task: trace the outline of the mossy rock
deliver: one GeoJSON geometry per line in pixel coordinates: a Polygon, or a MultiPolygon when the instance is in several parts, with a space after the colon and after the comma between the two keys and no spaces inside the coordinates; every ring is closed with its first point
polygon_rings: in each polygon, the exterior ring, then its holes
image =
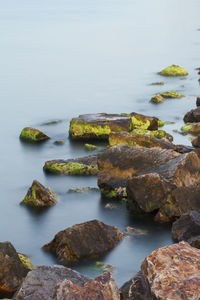
{"type": "Polygon", "coordinates": [[[76,159],[62,160],[54,160],[45,162],[45,164],[43,168],[45,172],[53,174],[74,175],[95,175],[98,173],[97,158],[94,154],[93,156],[89,156],[81,158],[76,159]]]}
{"type": "Polygon", "coordinates": [[[97,149],[98,148],[94,145],[90,144],[85,144],[84,146],[87,150],[92,151],[97,149]]]}
{"type": "Polygon", "coordinates": [[[183,132],[190,133],[195,135],[196,134],[200,134],[200,122],[196,123],[187,123],[181,127],[181,129],[183,132]]]}
{"type": "Polygon", "coordinates": [[[156,94],[158,95],[153,96],[150,101],[151,102],[158,104],[159,103],[163,103],[165,100],[166,99],[159,94],[156,94]]]}
{"type": "Polygon", "coordinates": [[[33,264],[32,264],[30,259],[25,255],[20,253],[18,253],[18,255],[21,261],[28,269],[32,270],[34,268],[33,264]]]}
{"type": "Polygon", "coordinates": [[[157,130],[158,128],[158,118],[154,117],[148,116],[134,112],[133,112],[129,114],[125,113],[121,113],[121,115],[127,116],[131,118],[131,124],[129,130],[130,131],[132,131],[134,129],[142,129],[157,130]]]}
{"type": "Polygon", "coordinates": [[[160,75],[169,76],[184,76],[188,75],[188,72],[186,71],[187,70],[177,65],[172,65],[170,66],[169,66],[164,69],[160,72],[159,73],[160,75]]]}
{"type": "Polygon", "coordinates": [[[166,91],[168,92],[160,93],[160,94],[162,97],[167,98],[180,98],[184,97],[184,95],[176,92],[177,91],[166,91]]]}
{"type": "Polygon", "coordinates": [[[164,85],[164,82],[162,81],[158,82],[154,82],[150,84],[152,85],[164,85]]]}
{"type": "Polygon", "coordinates": [[[29,127],[24,128],[21,132],[20,137],[20,139],[21,139],[25,141],[34,142],[40,142],[48,139],[51,138],[38,129],[33,128],[29,127]]]}
{"type": "Polygon", "coordinates": [[[160,120],[158,120],[158,127],[163,127],[165,124],[166,123],[160,120]]]}
{"type": "Polygon", "coordinates": [[[110,199],[125,199],[127,198],[127,194],[126,187],[117,187],[112,189],[100,188],[100,191],[103,197],[110,199]]]}
{"type": "Polygon", "coordinates": [[[32,207],[39,208],[43,208],[52,206],[56,204],[57,203],[56,198],[56,196],[52,190],[52,189],[44,187],[43,185],[36,180],[34,180],[25,197],[21,203],[21,204],[26,205],[32,207]]]}
{"type": "Polygon", "coordinates": [[[173,141],[173,137],[167,133],[163,130],[151,130],[153,131],[148,130],[136,129],[132,131],[131,134],[148,135],[152,137],[154,137],[160,139],[166,139],[170,141],[170,142],[173,141]]]}

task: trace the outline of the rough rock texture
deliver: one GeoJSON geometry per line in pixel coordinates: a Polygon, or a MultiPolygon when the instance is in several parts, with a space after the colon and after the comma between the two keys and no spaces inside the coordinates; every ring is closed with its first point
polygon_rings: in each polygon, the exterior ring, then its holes
{"type": "Polygon", "coordinates": [[[41,131],[40,130],[29,127],[24,128],[21,132],[20,137],[20,138],[25,141],[34,142],[39,142],[49,139],[49,137],[41,131]]]}
{"type": "Polygon", "coordinates": [[[56,200],[56,196],[54,193],[50,188],[46,188],[40,183],[36,180],[34,180],[31,187],[29,188],[27,193],[25,197],[21,203],[22,204],[29,206],[36,207],[49,207],[54,205],[58,202],[56,200]]]}
{"type": "MultiPolygon", "coordinates": [[[[172,228],[172,236],[175,241],[182,241],[182,240],[186,241],[193,246],[200,248],[200,214],[196,211],[190,211],[190,212],[183,214],[177,221],[173,223],[172,228]]],[[[199,191],[199,195],[200,197],[200,193],[199,191]]]]}
{"type": "Polygon", "coordinates": [[[153,130],[139,129],[135,129],[131,131],[131,134],[134,135],[134,134],[145,135],[151,136],[159,139],[164,139],[169,141],[173,141],[173,136],[172,136],[163,130],[153,130]]]}
{"type": "Polygon", "coordinates": [[[163,97],[159,94],[155,95],[151,98],[151,100],[150,101],[154,103],[161,103],[165,101],[165,98],[163,97]]]}
{"type": "Polygon", "coordinates": [[[189,123],[200,122],[200,107],[197,107],[197,108],[190,111],[186,113],[184,117],[184,121],[185,123],[189,123]]]}
{"type": "Polygon", "coordinates": [[[167,67],[158,73],[161,75],[168,76],[184,76],[188,75],[188,72],[183,68],[177,65],[173,65],[175,64],[172,65],[167,67]]]}
{"type": "Polygon", "coordinates": [[[116,246],[123,237],[123,235],[117,227],[107,225],[97,220],[90,221],[75,225],[71,227],[59,232],[50,243],[46,244],[43,249],[52,253],[58,258],[58,261],[65,265],[71,265],[76,263],[82,260],[91,259],[96,259],[101,257],[105,254],[110,250],[116,246]]]}
{"type": "Polygon", "coordinates": [[[88,156],[80,158],[75,159],[61,160],[63,159],[57,160],[53,160],[45,162],[45,164],[43,168],[45,172],[54,174],[75,175],[95,175],[98,173],[97,160],[97,156],[95,155],[91,155],[93,156],[88,156]]]}
{"type": "Polygon", "coordinates": [[[131,118],[126,116],[116,114],[112,114],[101,113],[97,114],[91,114],[81,115],[77,118],[73,118],[70,123],[69,135],[74,139],[108,139],[108,136],[111,131],[128,131],[130,127],[131,123],[131,118]]]}
{"type": "Polygon", "coordinates": [[[200,122],[196,122],[198,123],[187,123],[181,127],[181,130],[187,133],[190,133],[196,135],[200,134],[200,122]]]}
{"type": "Polygon", "coordinates": [[[141,266],[141,271],[147,285],[147,289],[149,290],[150,299],[155,300],[200,300],[200,251],[192,247],[186,242],[181,242],[181,243],[161,248],[157,250],[152,252],[148,257],[146,257],[141,266]]]}
{"type": "MultiPolygon", "coordinates": [[[[30,271],[23,282],[21,286],[17,292],[14,297],[15,300],[55,300],[56,288],[57,284],[62,282],[67,279],[72,283],[77,285],[82,286],[90,279],[86,277],[77,272],[70,269],[62,266],[58,266],[54,265],[55,266],[39,266],[30,271]]],[[[58,298],[60,300],[64,298],[58,298]]]]}
{"type": "Polygon", "coordinates": [[[133,112],[129,114],[124,113],[120,114],[131,118],[131,125],[129,129],[130,131],[134,129],[141,129],[152,130],[156,130],[158,129],[158,125],[159,119],[155,117],[148,116],[141,114],[135,113],[137,112],[133,112]]]}
{"type": "Polygon", "coordinates": [[[147,148],[122,145],[117,145],[119,146],[114,146],[105,152],[98,154],[98,166],[99,170],[98,179],[98,185],[101,191],[101,193],[107,197],[112,197],[121,198],[126,196],[126,188],[128,180],[134,176],[142,174],[146,171],[151,169],[170,160],[179,156],[179,154],[172,150],[166,150],[159,148],[147,148]]]}
{"type": "Polygon", "coordinates": [[[29,270],[21,261],[15,249],[10,242],[1,242],[0,245],[0,297],[7,297],[12,295],[17,289],[20,285],[22,281],[26,276],[29,271],[29,270]]]}
{"type": "Polygon", "coordinates": [[[192,145],[197,148],[200,148],[200,136],[198,136],[192,140],[192,145]]]}

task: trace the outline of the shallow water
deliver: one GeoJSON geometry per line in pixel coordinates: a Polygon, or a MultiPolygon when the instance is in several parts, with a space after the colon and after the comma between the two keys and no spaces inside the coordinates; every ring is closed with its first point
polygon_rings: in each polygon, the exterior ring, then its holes
{"type": "MultiPolygon", "coordinates": [[[[115,210],[106,209],[99,192],[80,194],[70,194],[67,189],[78,186],[87,186],[96,187],[96,177],[48,176],[44,174],[42,168],[45,161],[50,159],[79,157],[88,154],[81,143],[71,143],[68,138],[68,128],[70,119],[84,113],[106,112],[110,113],[129,112],[134,111],[159,117],[164,121],[175,121],[173,125],[167,125],[163,128],[173,135],[175,143],[191,144],[189,137],[174,133],[172,129],[180,129],[184,113],[195,106],[195,99],[199,92],[198,74],[194,67],[199,67],[200,39],[199,0],[169,0],[165,1],[153,0],[149,1],[139,0],[104,0],[100,1],[90,0],[83,1],[79,0],[33,0],[1,0],[0,5],[0,100],[1,116],[0,120],[1,146],[0,150],[1,164],[1,180],[0,241],[11,241],[18,251],[29,255],[34,265],[53,264],[55,260],[40,249],[44,244],[52,239],[58,231],[74,224],[97,218],[107,224],[116,225],[124,232],[126,225],[148,230],[148,235],[126,239],[102,260],[117,267],[114,276],[119,286],[138,271],[142,260],[154,249],[172,243],[169,227],[156,224],[151,220],[135,219],[130,216],[123,203],[115,210]],[[39,215],[19,205],[34,178],[46,186],[50,186],[59,196],[59,204],[39,215]],[[53,138],[41,145],[34,146],[20,142],[19,137],[21,129],[26,126],[38,127],[53,138]],[[163,78],[156,73],[172,63],[185,67],[190,74],[186,78],[163,78]],[[148,102],[155,93],[168,90],[176,90],[186,95],[183,99],[166,100],[162,105],[155,105],[148,102]],[[46,126],[41,123],[57,119],[62,120],[60,124],[46,126]],[[165,86],[151,86],[151,82],[165,80],[165,86]],[[55,145],[54,140],[65,140],[65,145],[55,145]]],[[[99,275],[92,263],[75,267],[82,272],[90,276],[99,275]]],[[[105,145],[100,144],[97,151],[102,151],[105,145]]]]}

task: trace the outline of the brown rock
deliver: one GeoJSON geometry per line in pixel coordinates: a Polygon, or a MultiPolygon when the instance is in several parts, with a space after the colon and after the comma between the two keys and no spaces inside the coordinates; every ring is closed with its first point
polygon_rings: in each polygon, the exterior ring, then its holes
{"type": "Polygon", "coordinates": [[[190,111],[185,114],[184,118],[184,122],[187,123],[200,122],[200,107],[197,107],[197,108],[190,111]]]}
{"type": "Polygon", "coordinates": [[[200,148],[200,136],[198,136],[192,140],[192,145],[195,147],[200,148]]]}
{"type": "Polygon", "coordinates": [[[19,258],[19,257],[15,249],[10,242],[1,242],[0,245],[0,267],[1,265],[0,272],[0,297],[7,297],[12,296],[13,293],[17,290],[20,285],[22,281],[26,276],[29,271],[30,270],[26,267],[24,265],[19,258]]]}
{"type": "Polygon", "coordinates": [[[57,256],[59,262],[65,265],[70,265],[75,264],[82,260],[92,259],[96,259],[101,257],[109,251],[116,246],[123,237],[123,235],[117,227],[113,226],[107,225],[97,220],[94,220],[79,224],[78,224],[59,232],[50,243],[46,244],[43,249],[52,253],[57,256]]]}

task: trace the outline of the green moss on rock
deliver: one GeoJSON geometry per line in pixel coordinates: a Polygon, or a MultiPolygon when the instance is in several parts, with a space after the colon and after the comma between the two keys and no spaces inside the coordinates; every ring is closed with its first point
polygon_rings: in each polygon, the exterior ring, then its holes
{"type": "Polygon", "coordinates": [[[157,103],[155,104],[161,103],[165,101],[165,98],[163,97],[159,94],[158,94],[154,96],[153,96],[150,101],[150,102],[157,103]]]}
{"type": "Polygon", "coordinates": [[[168,92],[160,93],[160,94],[162,97],[167,98],[180,98],[184,97],[184,95],[176,92],[177,91],[166,91],[168,92]]]}
{"type": "Polygon", "coordinates": [[[188,124],[183,125],[181,128],[182,131],[186,132],[190,132],[192,128],[192,125],[187,123],[188,124]]]}
{"type": "Polygon", "coordinates": [[[158,127],[163,127],[165,124],[166,123],[160,120],[158,120],[158,127]]]}
{"type": "Polygon", "coordinates": [[[173,137],[168,134],[163,130],[151,130],[153,131],[148,130],[136,129],[132,131],[131,134],[149,135],[150,136],[155,137],[159,139],[163,139],[164,138],[169,140],[170,141],[174,140],[173,139],[173,137]]]}
{"type": "Polygon", "coordinates": [[[85,122],[81,120],[76,120],[72,119],[70,123],[70,131],[69,129],[70,136],[74,138],[79,137],[83,137],[85,136],[89,138],[89,136],[92,136],[98,138],[106,138],[109,134],[111,131],[110,127],[108,125],[92,124],[85,122]]]}
{"type": "Polygon", "coordinates": [[[56,163],[55,161],[55,163],[44,166],[44,170],[49,173],[57,174],[74,175],[96,175],[98,171],[98,169],[97,165],[88,165],[80,163],[74,162],[60,163],[56,163]]]}
{"type": "Polygon", "coordinates": [[[119,187],[117,188],[116,188],[112,190],[107,190],[103,188],[100,188],[100,189],[102,196],[103,196],[110,199],[115,198],[115,199],[118,198],[126,198],[127,196],[127,192],[125,187],[119,187]]]}
{"type": "Polygon", "coordinates": [[[18,255],[21,261],[28,269],[32,270],[34,267],[30,260],[26,255],[19,253],[18,254],[18,255]]]}
{"type": "Polygon", "coordinates": [[[160,75],[169,76],[184,76],[188,75],[188,72],[186,71],[187,70],[177,65],[172,65],[170,66],[169,66],[164,69],[160,72],[159,73],[160,75]]]}
{"type": "Polygon", "coordinates": [[[38,142],[49,139],[49,136],[48,136],[41,131],[37,129],[29,127],[24,128],[21,132],[20,137],[23,140],[31,142],[38,142]]]}
{"type": "Polygon", "coordinates": [[[97,149],[98,148],[94,145],[90,144],[86,144],[84,145],[87,150],[92,151],[97,149]]]}

